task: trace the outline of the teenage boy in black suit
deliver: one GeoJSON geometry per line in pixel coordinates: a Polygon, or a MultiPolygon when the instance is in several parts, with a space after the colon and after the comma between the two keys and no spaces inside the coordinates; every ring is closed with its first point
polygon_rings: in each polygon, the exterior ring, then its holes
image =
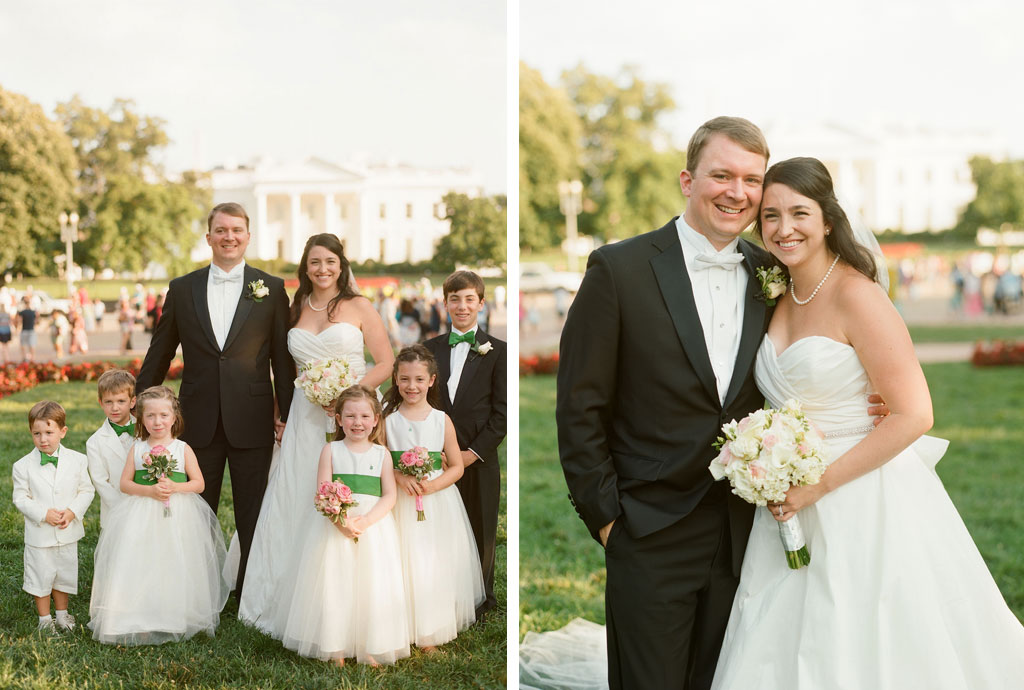
{"type": "Polygon", "coordinates": [[[477,617],[494,608],[497,602],[494,592],[495,547],[500,497],[500,470],[497,450],[506,433],[507,380],[506,343],[484,332],[478,327],[477,318],[483,306],[485,285],[479,276],[469,271],[455,271],[443,283],[445,305],[452,322],[452,332],[427,340],[424,344],[437,359],[444,412],[453,420],[466,472],[457,483],[475,535],[485,582],[486,599],[477,610],[477,617]]]}

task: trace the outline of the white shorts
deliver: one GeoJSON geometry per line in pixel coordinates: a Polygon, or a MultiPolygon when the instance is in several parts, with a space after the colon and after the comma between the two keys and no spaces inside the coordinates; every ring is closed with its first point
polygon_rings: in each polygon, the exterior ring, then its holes
{"type": "Polygon", "coordinates": [[[24,560],[24,579],[23,590],[36,597],[48,596],[55,590],[71,595],[78,594],[78,563],[77,542],[49,547],[38,547],[25,545],[24,560]]]}

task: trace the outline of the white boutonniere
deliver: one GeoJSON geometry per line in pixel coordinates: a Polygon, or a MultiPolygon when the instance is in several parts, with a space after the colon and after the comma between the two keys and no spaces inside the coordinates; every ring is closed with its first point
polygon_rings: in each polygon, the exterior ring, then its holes
{"type": "Polygon", "coordinates": [[[491,342],[487,342],[477,346],[473,349],[480,355],[483,356],[489,353],[493,349],[493,345],[491,342]]]}
{"type": "Polygon", "coordinates": [[[756,274],[760,283],[764,300],[768,306],[774,306],[778,297],[782,296],[785,292],[787,284],[786,279],[781,270],[778,266],[774,266],[770,269],[766,269],[762,266],[756,270],[756,274]]]}
{"type": "Polygon", "coordinates": [[[253,281],[248,284],[250,291],[249,297],[257,302],[261,302],[263,298],[269,295],[270,290],[264,284],[263,279],[253,281]]]}

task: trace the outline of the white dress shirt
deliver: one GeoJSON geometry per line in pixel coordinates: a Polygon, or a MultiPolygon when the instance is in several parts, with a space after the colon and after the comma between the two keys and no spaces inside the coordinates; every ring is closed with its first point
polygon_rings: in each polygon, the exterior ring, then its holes
{"type": "Polygon", "coordinates": [[[242,261],[228,272],[224,271],[211,263],[208,279],[207,297],[211,323],[218,346],[223,349],[243,288],[245,262],[242,261]]]}
{"type": "MultiPolygon", "coordinates": [[[[471,347],[468,342],[461,342],[451,348],[450,359],[450,375],[447,386],[449,398],[452,404],[454,404],[456,394],[463,370],[471,347]]],[[[475,323],[472,328],[466,331],[461,331],[453,326],[450,331],[460,336],[470,331],[479,331],[478,327],[475,323]]]]}
{"type": "Polygon", "coordinates": [[[710,360],[714,371],[720,402],[724,402],[732,377],[738,352],[744,313],[744,296],[746,291],[748,276],[746,269],[737,263],[732,266],[713,266],[701,269],[695,268],[698,255],[714,258],[737,253],[738,237],[719,252],[705,236],[692,229],[680,216],[676,223],[686,267],[688,273],[710,360]]]}

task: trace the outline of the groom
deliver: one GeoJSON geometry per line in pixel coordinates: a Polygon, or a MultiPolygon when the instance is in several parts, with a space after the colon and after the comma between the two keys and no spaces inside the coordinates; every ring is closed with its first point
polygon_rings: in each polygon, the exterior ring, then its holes
{"type": "Polygon", "coordinates": [[[753,380],[753,364],[770,316],[755,269],[772,264],[768,253],[738,237],[757,217],[769,151],[761,130],[745,119],[719,116],[700,127],[690,140],[680,186],[688,201],[685,213],[655,231],[600,248],[590,256],[587,271],[562,331],[556,408],[560,457],[572,502],[591,533],[607,550],[606,613],[610,688],[710,688],[753,518],[753,508],[730,494],[726,483],[714,483],[707,466],[715,454],[712,446],[723,423],[743,417],[765,403],[753,380]]]}
{"type": "Polygon", "coordinates": [[[247,558],[267,481],[276,431],[287,417],[293,389],[294,363],[287,349],[288,299],[282,280],[244,264],[244,254],[250,240],[249,219],[242,205],[226,202],[213,208],[208,217],[207,241],[212,250],[212,265],[171,280],[163,310],[137,380],[137,391],[162,383],[179,344],[182,348],[184,367],[179,395],[185,423],[182,438],[193,448],[205,481],[204,499],[216,513],[226,463],[230,469],[235,520],[241,552],[235,593],[241,595],[247,558]]]}

